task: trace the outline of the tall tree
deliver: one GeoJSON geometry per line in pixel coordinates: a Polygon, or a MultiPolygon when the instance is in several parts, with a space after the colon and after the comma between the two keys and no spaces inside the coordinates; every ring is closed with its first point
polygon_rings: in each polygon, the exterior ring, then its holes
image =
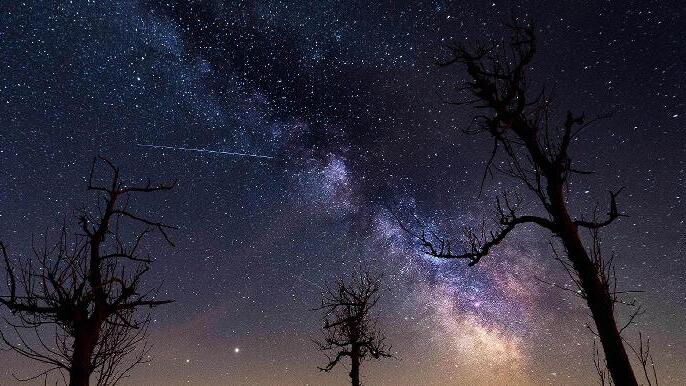
{"type": "Polygon", "coordinates": [[[348,283],[342,280],[338,281],[335,287],[327,289],[321,304],[316,310],[324,311],[324,331],[325,337],[323,342],[316,341],[319,349],[333,354],[327,354],[328,362],[325,367],[318,367],[322,371],[329,372],[346,357],[350,358],[351,366],[349,374],[352,386],[360,386],[360,369],[363,362],[369,360],[393,357],[390,346],[385,345],[386,338],[378,327],[378,318],[372,314],[372,310],[376,305],[380,297],[381,280],[380,276],[374,276],[369,273],[354,273],[352,280],[348,283]]]}
{"type": "Polygon", "coordinates": [[[574,174],[587,174],[575,167],[569,152],[570,146],[581,132],[599,118],[588,120],[569,111],[558,119],[552,110],[551,97],[543,89],[534,93],[527,76],[536,52],[535,29],[532,22],[519,23],[515,20],[508,26],[512,33],[509,45],[496,42],[451,46],[448,60],[441,62],[441,66],[463,65],[470,79],[458,89],[470,95],[467,101],[453,103],[471,105],[483,112],[475,118],[476,125],[464,131],[473,134],[490,136],[493,146],[483,179],[497,171],[518,180],[532,193],[539,205],[536,212],[520,215],[521,198],[505,194],[496,201],[497,229],[489,231],[485,229],[466,229],[466,248],[454,250],[450,241],[425,230],[414,233],[427,254],[440,258],[466,260],[471,267],[476,264],[521,225],[534,224],[548,231],[561,242],[565,252],[565,262],[590,310],[605,356],[608,370],[615,384],[631,386],[637,383],[615,316],[616,291],[607,272],[605,262],[592,256],[580,233],[582,229],[595,231],[608,226],[623,215],[618,208],[616,200],[621,190],[610,193],[607,217],[603,220],[576,218],[570,209],[570,199],[567,195],[569,177],[574,174]],[[505,155],[503,162],[495,162],[500,153],[505,155]]]}
{"type": "Polygon", "coordinates": [[[70,386],[88,386],[92,374],[97,373],[97,385],[115,384],[136,365],[146,361],[149,348],[146,341],[149,316],[144,310],[172,302],[156,299],[156,290],[143,290],[143,278],[153,259],[141,250],[142,240],[155,231],[160,233],[165,241],[171,244],[166,231],[172,227],[134,213],[129,206],[131,196],[171,190],[175,184],[152,185],[150,181],[139,185],[125,183],[121,178],[119,169],[107,159],[101,157],[93,161],[87,189],[98,194],[97,206],[91,211],[84,209],[77,214],[78,231],[70,237],[66,225],[62,227],[58,241],[52,245],[46,240],[42,246],[33,245],[33,255],[13,264],[4,245],[0,243],[5,265],[9,294],[0,297],[0,303],[8,308],[15,317],[4,321],[16,335],[15,339],[0,331],[3,342],[14,351],[28,358],[47,365],[47,369],[30,379],[34,379],[58,371],[70,386]],[[99,184],[95,175],[97,165],[103,165],[112,175],[99,184]]]}

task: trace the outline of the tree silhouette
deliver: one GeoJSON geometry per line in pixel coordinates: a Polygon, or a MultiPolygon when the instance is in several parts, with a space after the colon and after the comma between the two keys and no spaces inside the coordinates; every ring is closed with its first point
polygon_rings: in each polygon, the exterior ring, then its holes
{"type": "Polygon", "coordinates": [[[4,260],[9,294],[0,297],[0,301],[15,317],[4,321],[16,335],[16,341],[0,331],[0,336],[6,345],[21,355],[47,365],[44,371],[26,380],[44,377],[55,371],[59,372],[64,382],[72,386],[88,385],[92,374],[97,373],[97,385],[115,384],[135,366],[148,360],[149,347],[146,343],[149,316],[142,309],[168,304],[172,300],[156,300],[156,289],[142,290],[143,277],[153,259],[140,251],[143,238],[154,232],[159,232],[167,242],[171,244],[166,232],[171,227],[160,222],[150,220],[135,213],[128,206],[131,196],[170,190],[176,184],[151,184],[131,185],[122,181],[119,169],[107,159],[101,157],[93,161],[87,189],[98,194],[97,207],[90,211],[83,209],[77,215],[79,230],[71,237],[66,226],[62,227],[57,243],[50,245],[46,237],[42,246],[33,245],[33,256],[13,264],[3,243],[0,247],[4,260]],[[100,185],[95,175],[97,165],[104,165],[112,176],[100,185]]]}
{"type": "Polygon", "coordinates": [[[466,247],[454,250],[450,241],[425,228],[417,232],[401,224],[408,232],[416,236],[425,252],[439,258],[466,260],[470,266],[475,265],[520,225],[533,224],[544,228],[560,240],[565,252],[561,260],[579,288],[578,294],[585,299],[595,323],[595,331],[601,342],[610,375],[616,385],[638,385],[615,318],[616,290],[607,262],[585,245],[579,230],[586,229],[594,232],[611,224],[623,215],[618,209],[617,198],[621,190],[610,192],[607,216],[604,220],[586,220],[574,217],[569,208],[568,185],[570,176],[590,173],[576,169],[569,153],[569,147],[584,129],[602,117],[587,120],[568,111],[563,119],[556,119],[551,107],[551,97],[544,89],[533,95],[527,75],[536,51],[535,29],[532,22],[521,23],[515,20],[508,26],[512,33],[509,44],[495,43],[451,46],[449,59],[439,63],[440,66],[463,65],[470,79],[457,89],[469,95],[468,100],[449,103],[460,105],[470,105],[482,112],[475,117],[475,126],[464,130],[466,133],[491,136],[493,145],[482,182],[496,170],[520,181],[534,196],[539,205],[537,213],[520,215],[522,198],[505,193],[496,200],[497,229],[493,230],[469,228],[465,230],[466,247]],[[496,157],[503,152],[505,156],[503,162],[496,162],[496,157]]]}
{"type": "Polygon", "coordinates": [[[346,357],[350,358],[351,364],[350,377],[352,386],[360,386],[360,368],[363,362],[368,360],[394,357],[385,342],[386,338],[378,328],[378,319],[371,314],[380,297],[381,277],[360,272],[355,274],[350,283],[339,280],[334,288],[328,288],[324,296],[321,306],[314,310],[324,310],[324,331],[325,337],[323,342],[315,341],[320,350],[332,353],[327,355],[328,363],[323,367],[319,367],[320,371],[329,372],[346,357]]]}

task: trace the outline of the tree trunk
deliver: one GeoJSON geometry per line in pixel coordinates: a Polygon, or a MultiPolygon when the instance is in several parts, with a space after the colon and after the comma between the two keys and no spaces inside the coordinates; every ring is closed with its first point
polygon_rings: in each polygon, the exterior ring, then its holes
{"type": "Polygon", "coordinates": [[[579,238],[578,234],[572,234],[563,239],[564,243],[568,250],[568,255],[578,274],[582,288],[586,296],[588,306],[591,311],[602,346],[604,351],[608,369],[616,386],[634,386],[638,384],[634,374],[615,319],[613,301],[606,285],[602,284],[597,268],[590,259],[579,238]]]}
{"type": "Polygon", "coordinates": [[[360,349],[357,345],[353,345],[351,353],[351,372],[350,370],[351,384],[353,386],[360,386],[360,363],[361,365],[360,358],[360,349]]]}
{"type": "Polygon", "coordinates": [[[70,372],[69,370],[70,379],[69,386],[88,386],[91,372],[90,369],[90,358],[85,356],[80,350],[75,350],[72,358],[70,372]]]}
{"type": "Polygon", "coordinates": [[[69,386],[88,386],[92,371],[91,366],[91,359],[97,338],[97,335],[93,336],[94,335],[87,331],[76,335],[74,342],[74,349],[71,361],[70,369],[69,373],[70,377],[69,386]]]}
{"type": "Polygon", "coordinates": [[[588,306],[591,311],[607,362],[607,368],[616,386],[637,386],[638,384],[620,334],[615,318],[613,300],[608,287],[601,281],[600,272],[589,256],[587,251],[582,242],[577,228],[568,212],[564,199],[563,190],[560,184],[557,189],[548,189],[556,222],[560,227],[559,235],[566,249],[568,258],[573,265],[578,275],[582,289],[585,294],[588,306]]]}
{"type": "Polygon", "coordinates": [[[82,367],[72,367],[69,373],[70,377],[69,386],[89,386],[90,372],[82,367]]]}

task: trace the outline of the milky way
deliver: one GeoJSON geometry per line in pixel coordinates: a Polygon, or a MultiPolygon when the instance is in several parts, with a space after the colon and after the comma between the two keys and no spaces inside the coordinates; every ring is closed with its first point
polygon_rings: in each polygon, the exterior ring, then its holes
{"type": "MultiPolygon", "coordinates": [[[[569,195],[575,212],[588,214],[610,189],[627,186],[620,203],[630,215],[604,234],[605,245],[616,252],[619,278],[627,287],[644,291],[638,297],[648,310],[631,334],[650,334],[664,384],[686,383],[686,334],[683,329],[686,299],[684,243],[686,181],[685,90],[684,6],[680,1],[602,2],[583,4],[534,1],[450,2],[129,1],[47,5],[37,2],[4,2],[0,7],[0,237],[17,257],[29,254],[31,236],[50,232],[91,198],[84,188],[92,156],[106,154],[132,179],[178,180],[177,188],[141,209],[179,228],[173,235],[177,248],[167,248],[160,239],[148,248],[156,253],[150,281],[177,302],[154,312],[152,362],[135,370],[125,384],[346,385],[345,369],[322,375],[316,369],[325,359],[310,342],[319,332],[320,319],[312,311],[325,284],[361,265],[384,273],[386,289],[380,311],[397,359],[363,368],[367,385],[527,384],[588,384],[595,379],[591,353],[593,338],[582,301],[537,279],[543,277],[562,286],[571,284],[550,251],[548,234],[524,227],[475,267],[427,257],[398,225],[396,214],[411,223],[414,216],[446,236],[460,235],[462,227],[491,219],[495,194],[519,187],[506,178],[487,179],[483,193],[478,189],[490,144],[460,131],[471,123],[472,110],[446,104],[465,75],[459,67],[439,68],[434,64],[448,43],[503,38],[502,20],[511,14],[535,16],[541,44],[532,72],[533,83],[554,89],[556,107],[592,114],[614,113],[573,144],[582,167],[599,173],[571,181],[569,195]]],[[[12,374],[31,375],[30,365],[10,353],[0,352],[0,384],[14,384],[12,374]]]]}

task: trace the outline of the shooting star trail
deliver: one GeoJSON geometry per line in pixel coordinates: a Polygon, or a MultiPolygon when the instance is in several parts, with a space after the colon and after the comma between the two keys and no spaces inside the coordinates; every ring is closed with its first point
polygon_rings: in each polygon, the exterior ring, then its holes
{"type": "Polygon", "coordinates": [[[221,151],[217,150],[212,150],[199,148],[195,148],[179,147],[159,145],[145,144],[136,144],[137,146],[142,147],[146,147],[158,149],[164,149],[182,151],[188,151],[208,153],[239,156],[260,158],[267,159],[275,159],[275,157],[263,155],[246,153],[234,152],[221,151]]]}

